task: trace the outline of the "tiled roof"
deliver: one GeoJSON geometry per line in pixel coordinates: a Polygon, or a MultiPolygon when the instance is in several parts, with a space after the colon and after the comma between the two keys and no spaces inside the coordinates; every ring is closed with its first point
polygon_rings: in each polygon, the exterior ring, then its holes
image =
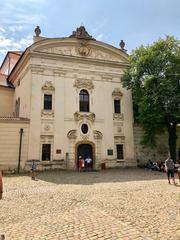
{"type": "Polygon", "coordinates": [[[18,55],[22,55],[23,51],[8,51],[11,53],[17,54],[18,55]]]}
{"type": "MultiPolygon", "coordinates": [[[[6,62],[7,60],[8,62],[8,74],[10,73],[15,65],[16,64],[23,53],[23,51],[8,51],[0,67],[0,72],[3,72],[4,70],[4,65],[6,62]],[[8,57],[8,61],[7,59],[8,57]]],[[[6,64],[5,67],[6,69],[6,64]]]]}
{"type": "Polygon", "coordinates": [[[11,88],[15,88],[14,87],[11,82],[10,83],[7,79],[8,75],[4,74],[0,72],[0,86],[11,88]]]}
{"type": "Polygon", "coordinates": [[[0,84],[2,82],[6,82],[6,80],[8,76],[0,72],[0,84]]]}

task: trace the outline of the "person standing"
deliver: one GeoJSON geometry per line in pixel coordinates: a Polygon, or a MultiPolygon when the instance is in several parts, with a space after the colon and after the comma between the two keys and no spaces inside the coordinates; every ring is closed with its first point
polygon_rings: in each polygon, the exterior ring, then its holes
{"type": "Polygon", "coordinates": [[[83,165],[84,161],[84,160],[80,155],[79,157],[79,172],[83,171],[82,170],[83,165]]]}
{"type": "Polygon", "coordinates": [[[0,201],[2,199],[3,191],[3,180],[2,179],[3,175],[3,171],[1,169],[0,172],[0,201]]]}
{"type": "Polygon", "coordinates": [[[174,184],[175,185],[176,185],[174,175],[174,168],[175,166],[173,161],[169,156],[168,159],[165,160],[165,167],[167,174],[169,184],[171,184],[170,179],[172,179],[174,184]]]}
{"type": "Polygon", "coordinates": [[[86,159],[87,165],[87,171],[90,171],[92,167],[92,160],[89,155],[86,159]]]}
{"type": "Polygon", "coordinates": [[[180,183],[180,163],[177,170],[179,181],[180,183]]]}
{"type": "Polygon", "coordinates": [[[36,164],[34,160],[33,161],[31,168],[31,176],[32,180],[35,180],[36,172],[36,164]]]}
{"type": "Polygon", "coordinates": [[[175,168],[176,167],[179,180],[180,183],[180,162],[177,161],[175,164],[175,168]]]}

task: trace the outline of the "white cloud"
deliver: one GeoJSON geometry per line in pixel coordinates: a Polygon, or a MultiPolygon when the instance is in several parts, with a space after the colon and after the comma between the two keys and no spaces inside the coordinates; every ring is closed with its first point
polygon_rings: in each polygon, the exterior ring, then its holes
{"type": "Polygon", "coordinates": [[[9,25],[8,30],[13,33],[20,32],[25,28],[21,25],[17,25],[17,27],[15,24],[14,26],[10,26],[9,25]]]}
{"type": "Polygon", "coordinates": [[[95,38],[96,39],[101,41],[103,39],[104,35],[101,33],[103,32],[105,27],[107,23],[107,19],[100,19],[102,20],[97,20],[96,25],[95,23],[92,27],[92,34],[95,38]]]}
{"type": "Polygon", "coordinates": [[[19,42],[21,46],[26,46],[26,47],[32,44],[33,40],[32,41],[32,36],[30,35],[25,38],[21,38],[20,42],[19,42]]]}
{"type": "Polygon", "coordinates": [[[35,26],[40,25],[44,21],[46,17],[42,10],[45,5],[49,0],[8,0],[2,1],[1,0],[0,13],[1,18],[0,21],[0,63],[4,56],[7,51],[20,50],[25,50],[28,46],[32,44],[33,33],[34,34],[33,30],[35,26]]]}
{"type": "Polygon", "coordinates": [[[8,27],[12,27],[12,25],[26,25],[26,29],[29,25],[38,24],[45,18],[45,15],[40,13],[38,11],[46,1],[47,0],[5,0],[1,5],[0,11],[1,19],[1,25],[4,26],[11,25],[8,27]]]}
{"type": "Polygon", "coordinates": [[[5,49],[0,49],[0,53],[3,55],[5,55],[7,52],[7,50],[5,49]]]}
{"type": "Polygon", "coordinates": [[[1,35],[0,38],[0,51],[1,55],[6,55],[4,54],[8,51],[22,50],[22,51],[26,49],[27,47],[31,45],[33,41],[31,36],[29,34],[27,37],[23,37],[18,40],[17,40],[13,38],[7,38],[1,35]]]}
{"type": "Polygon", "coordinates": [[[4,17],[3,17],[2,21],[4,26],[10,25],[12,31],[12,24],[17,25],[15,26],[20,25],[26,25],[26,27],[27,29],[29,25],[36,25],[43,21],[44,18],[45,20],[45,16],[41,14],[34,14],[20,13],[16,13],[12,18],[4,17]]]}
{"type": "Polygon", "coordinates": [[[101,40],[103,38],[103,34],[102,33],[98,35],[97,35],[96,39],[99,40],[101,40]]]}
{"type": "Polygon", "coordinates": [[[4,34],[5,30],[3,27],[2,27],[0,27],[0,32],[3,32],[4,34]]]}
{"type": "Polygon", "coordinates": [[[0,38],[0,48],[4,47],[8,47],[11,46],[12,42],[12,40],[10,39],[5,38],[1,33],[0,38]]]}

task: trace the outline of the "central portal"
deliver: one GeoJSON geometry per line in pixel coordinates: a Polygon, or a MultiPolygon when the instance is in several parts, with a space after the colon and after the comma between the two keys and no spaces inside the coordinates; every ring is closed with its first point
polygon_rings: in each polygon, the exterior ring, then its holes
{"type": "Polygon", "coordinates": [[[94,162],[93,155],[93,149],[91,145],[89,144],[80,144],[77,149],[77,169],[79,166],[79,162],[78,160],[80,155],[84,160],[89,157],[92,159],[92,164],[91,165],[92,169],[94,164],[93,163],[94,162]]]}

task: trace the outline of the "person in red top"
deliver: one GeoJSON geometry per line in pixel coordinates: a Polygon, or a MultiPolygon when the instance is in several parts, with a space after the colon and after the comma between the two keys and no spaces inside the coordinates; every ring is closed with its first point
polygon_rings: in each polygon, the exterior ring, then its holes
{"type": "Polygon", "coordinates": [[[79,158],[79,172],[81,172],[83,167],[84,161],[84,160],[80,155],[79,158]]]}
{"type": "Polygon", "coordinates": [[[3,183],[2,179],[3,173],[1,169],[0,171],[0,201],[2,199],[3,189],[3,183]]]}

